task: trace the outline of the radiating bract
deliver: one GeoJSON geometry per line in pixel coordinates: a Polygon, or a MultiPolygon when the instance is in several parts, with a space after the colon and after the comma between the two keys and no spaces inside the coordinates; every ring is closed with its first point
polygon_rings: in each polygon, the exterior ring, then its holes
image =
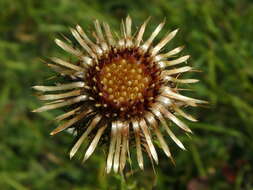
{"type": "Polygon", "coordinates": [[[128,157],[130,160],[130,148],[136,149],[137,159],[140,168],[144,169],[143,158],[143,152],[146,152],[150,159],[158,163],[158,157],[153,140],[155,138],[167,156],[172,158],[170,150],[161,132],[166,131],[170,137],[181,149],[186,149],[181,141],[177,138],[168,125],[168,121],[173,122],[185,132],[192,133],[186,125],[174,115],[179,115],[191,121],[197,120],[183,111],[182,106],[195,106],[207,102],[181,95],[177,87],[178,83],[188,84],[198,82],[196,79],[179,79],[180,74],[194,70],[189,66],[177,66],[188,61],[190,56],[175,57],[184,48],[178,47],[166,53],[161,53],[162,48],[175,36],[178,30],[171,31],[158,43],[154,45],[153,41],[164,26],[165,22],[160,23],[147,40],[143,40],[143,35],[149,19],[142,24],[136,34],[132,35],[132,19],[128,16],[122,24],[122,35],[116,40],[107,23],[100,24],[98,20],[94,22],[95,30],[92,34],[95,38],[95,43],[89,38],[80,26],[76,26],[71,32],[78,43],[79,48],[58,39],[54,40],[62,49],[76,57],[78,61],[68,61],[57,58],[51,58],[53,64],[47,64],[53,69],[70,82],[65,83],[54,86],[36,86],[32,88],[45,93],[38,98],[50,102],[34,111],[39,112],[69,106],[69,111],[57,117],[56,121],[64,121],[50,133],[54,135],[66,129],[71,128],[78,132],[79,137],[70,152],[71,159],[85,140],[91,140],[83,159],[87,160],[92,154],[100,141],[109,145],[106,168],[107,174],[112,170],[117,173],[124,170],[128,157]]]}

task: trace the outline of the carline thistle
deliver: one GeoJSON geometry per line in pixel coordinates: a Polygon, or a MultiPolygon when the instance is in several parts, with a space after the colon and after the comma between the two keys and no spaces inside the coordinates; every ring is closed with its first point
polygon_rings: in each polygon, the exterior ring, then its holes
{"type": "Polygon", "coordinates": [[[150,19],[146,20],[139,28],[135,35],[132,34],[132,21],[129,15],[121,24],[121,36],[116,38],[107,23],[94,20],[95,29],[92,34],[95,40],[91,40],[78,24],[75,29],[70,29],[73,36],[78,43],[78,47],[58,39],[55,40],[56,44],[68,53],[73,55],[78,61],[67,61],[59,58],[53,57],[49,66],[68,82],[50,86],[33,86],[35,90],[40,91],[39,99],[48,102],[43,106],[33,111],[40,112],[68,106],[69,111],[56,117],[56,121],[60,122],[59,126],[49,134],[54,135],[64,130],[71,128],[76,131],[79,137],[70,151],[70,159],[74,156],[84,141],[90,142],[82,160],[85,161],[92,155],[99,142],[108,143],[106,173],[123,171],[127,160],[131,159],[130,155],[131,149],[136,150],[137,161],[140,168],[144,169],[143,152],[153,161],[158,165],[158,157],[154,142],[155,138],[166,155],[173,161],[170,149],[162,133],[166,133],[181,149],[185,150],[184,146],[173,132],[168,122],[173,123],[187,133],[191,133],[191,129],[179,119],[178,115],[194,122],[198,121],[190,115],[184,112],[182,108],[189,106],[197,106],[208,102],[180,95],[178,84],[189,84],[199,82],[195,79],[182,79],[178,78],[184,73],[195,70],[189,66],[179,66],[189,60],[189,55],[179,57],[175,55],[182,51],[183,47],[177,47],[166,53],[161,52],[162,48],[177,35],[178,29],[166,34],[156,45],[152,43],[166,23],[162,22],[157,26],[148,39],[143,39],[143,35],[150,19]]]}

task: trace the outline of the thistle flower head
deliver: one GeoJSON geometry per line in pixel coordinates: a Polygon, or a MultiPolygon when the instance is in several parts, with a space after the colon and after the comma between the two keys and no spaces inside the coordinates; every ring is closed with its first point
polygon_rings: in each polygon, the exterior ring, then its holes
{"type": "Polygon", "coordinates": [[[207,102],[180,95],[177,83],[196,83],[197,79],[179,79],[179,75],[193,70],[191,66],[178,66],[186,62],[190,56],[175,57],[184,48],[178,47],[166,53],[161,53],[162,48],[175,36],[178,30],[171,31],[155,45],[153,41],[166,23],[160,23],[146,40],[142,39],[149,19],[142,24],[134,36],[132,32],[132,21],[129,16],[122,23],[122,34],[117,40],[106,22],[101,25],[99,21],[94,22],[95,30],[93,34],[95,41],[91,40],[80,26],[70,30],[79,45],[79,48],[58,39],[54,40],[62,49],[76,57],[78,61],[68,61],[58,58],[52,58],[52,64],[47,64],[62,76],[67,81],[72,81],[52,86],[35,86],[33,88],[46,94],[38,96],[41,100],[52,101],[33,111],[40,112],[63,107],[69,107],[69,111],[55,118],[62,123],[50,133],[54,135],[70,127],[77,131],[80,135],[70,152],[70,158],[74,156],[84,141],[90,141],[84,156],[84,161],[90,157],[100,141],[104,139],[108,145],[108,152],[106,168],[107,174],[112,170],[116,172],[124,170],[127,158],[130,158],[130,148],[136,149],[137,159],[140,168],[143,169],[143,152],[147,153],[150,159],[158,163],[158,158],[153,139],[157,138],[158,142],[166,155],[172,159],[170,150],[162,134],[164,130],[181,149],[186,149],[181,141],[177,138],[168,125],[168,121],[173,122],[185,132],[190,133],[190,128],[174,115],[179,115],[191,121],[197,121],[193,117],[187,114],[181,108],[185,106],[194,106],[207,102]]]}

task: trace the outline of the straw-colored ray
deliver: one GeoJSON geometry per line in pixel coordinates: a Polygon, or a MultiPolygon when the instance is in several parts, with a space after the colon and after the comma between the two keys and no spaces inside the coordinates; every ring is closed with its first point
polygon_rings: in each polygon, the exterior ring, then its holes
{"type": "Polygon", "coordinates": [[[177,85],[196,83],[198,79],[184,79],[180,77],[185,73],[195,71],[191,66],[179,66],[179,64],[186,64],[191,55],[177,55],[184,49],[183,45],[164,53],[165,46],[178,34],[178,29],[168,33],[156,44],[153,43],[165,25],[165,20],[159,24],[147,39],[143,38],[150,17],[143,23],[136,32],[132,31],[133,26],[131,17],[127,16],[121,23],[121,33],[118,35],[112,32],[109,24],[95,20],[94,25],[95,30],[91,32],[92,38],[89,37],[79,25],[70,29],[76,43],[72,43],[68,38],[66,43],[59,39],[55,39],[56,44],[67,52],[75,56],[74,61],[59,58],[53,57],[52,62],[48,66],[57,72],[57,76],[66,77],[69,83],[46,86],[40,85],[32,87],[39,92],[38,98],[46,102],[43,106],[33,111],[40,112],[70,106],[69,110],[54,119],[61,123],[49,134],[54,135],[64,130],[71,130],[80,135],[69,153],[70,159],[74,156],[85,141],[90,140],[83,156],[84,162],[93,154],[101,139],[108,139],[109,147],[106,164],[106,173],[115,172],[123,172],[128,160],[131,166],[130,150],[133,146],[136,151],[138,165],[143,171],[144,167],[144,152],[148,155],[153,167],[154,163],[158,164],[157,143],[169,159],[174,163],[164,132],[182,149],[185,150],[184,145],[172,131],[169,122],[173,123],[187,133],[192,133],[191,129],[180,119],[187,119],[193,122],[197,121],[194,117],[184,111],[185,106],[197,106],[208,102],[188,97],[181,94],[185,88],[177,85]],[[148,82],[141,84],[140,79],[148,82]],[[121,71],[124,71],[124,75],[118,75],[121,71]]]}
{"type": "Polygon", "coordinates": [[[134,121],[133,119],[132,124],[134,130],[136,145],[137,159],[139,166],[142,170],[144,169],[143,158],[141,147],[140,133],[141,133],[139,126],[139,122],[135,120],[134,121]]]}
{"type": "Polygon", "coordinates": [[[94,116],[92,120],[88,126],[87,128],[82,135],[75,144],[72,148],[69,154],[70,156],[70,158],[72,158],[80,147],[81,145],[88,136],[90,133],[97,125],[101,119],[102,117],[99,115],[95,115],[97,116],[94,116]]]}

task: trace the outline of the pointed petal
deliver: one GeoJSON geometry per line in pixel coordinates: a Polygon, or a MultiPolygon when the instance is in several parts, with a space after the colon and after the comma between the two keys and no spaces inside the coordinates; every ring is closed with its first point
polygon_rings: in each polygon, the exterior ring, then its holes
{"type": "Polygon", "coordinates": [[[69,97],[78,96],[80,95],[81,91],[82,90],[76,90],[72,91],[60,94],[54,94],[42,95],[38,97],[40,100],[53,100],[65,98],[69,97]]]}
{"type": "MultiPolygon", "coordinates": [[[[153,159],[150,148],[146,143],[143,143],[143,146],[145,149],[151,162],[154,173],[155,171],[154,166],[153,159]]],[[[157,162],[157,164],[158,164],[158,163],[157,162]]]]}
{"type": "Polygon", "coordinates": [[[84,40],[93,50],[95,52],[99,55],[102,55],[103,52],[101,48],[89,39],[88,37],[83,30],[78,24],[76,27],[76,29],[82,37],[84,40]]]}
{"type": "Polygon", "coordinates": [[[158,158],[157,153],[154,146],[152,142],[152,138],[147,126],[147,125],[144,119],[143,118],[140,122],[140,126],[146,139],[148,147],[149,147],[150,151],[151,154],[156,163],[157,165],[158,163],[158,158]]]}
{"type": "Polygon", "coordinates": [[[91,156],[95,149],[103,133],[107,126],[108,125],[106,125],[102,127],[98,130],[96,135],[90,145],[85,154],[83,161],[84,162],[91,156]]]}
{"type": "Polygon", "coordinates": [[[105,39],[102,31],[101,26],[98,20],[95,20],[94,24],[95,26],[97,36],[100,43],[99,43],[101,47],[104,51],[108,51],[108,46],[106,42],[105,43],[105,39]]]}
{"type": "Polygon", "coordinates": [[[74,83],[62,84],[61,84],[57,86],[33,86],[33,89],[40,91],[44,91],[42,92],[49,91],[54,91],[63,90],[67,90],[71,89],[84,87],[85,84],[82,82],[72,82],[74,83]]]}
{"type": "Polygon", "coordinates": [[[169,148],[160,131],[158,128],[158,124],[152,113],[148,112],[145,115],[145,117],[148,123],[152,126],[157,137],[162,149],[163,149],[164,153],[169,157],[172,157],[171,153],[169,148]]]}
{"type": "Polygon", "coordinates": [[[56,121],[60,121],[65,119],[73,115],[78,111],[79,111],[81,107],[80,106],[78,107],[77,108],[70,111],[66,113],[60,115],[55,118],[56,121]]]}
{"type": "Polygon", "coordinates": [[[187,72],[192,70],[192,67],[188,66],[183,66],[185,67],[182,67],[174,69],[166,70],[162,71],[162,74],[169,75],[175,75],[175,74],[187,72]]]}
{"type": "Polygon", "coordinates": [[[125,167],[126,161],[126,156],[128,143],[129,133],[129,123],[125,122],[123,126],[122,139],[123,137],[122,143],[122,147],[120,159],[120,171],[123,171],[125,167]]]}
{"type": "Polygon", "coordinates": [[[178,64],[183,63],[189,59],[191,57],[188,55],[181,57],[177,59],[169,61],[162,61],[158,62],[158,63],[160,67],[160,68],[164,69],[163,68],[171,66],[174,66],[178,64]]]}
{"type": "Polygon", "coordinates": [[[119,172],[118,171],[120,158],[120,154],[122,139],[122,128],[123,126],[121,122],[119,121],[118,120],[116,124],[117,124],[116,140],[116,146],[114,158],[113,168],[115,173],[119,172]]]}
{"type": "Polygon", "coordinates": [[[155,58],[155,61],[159,61],[170,57],[180,52],[184,49],[184,46],[179,46],[181,47],[178,47],[166,53],[157,55],[155,58]]]}
{"type": "Polygon", "coordinates": [[[157,108],[157,105],[153,107],[152,110],[151,110],[154,115],[159,119],[162,124],[163,128],[164,127],[168,134],[172,139],[181,149],[185,150],[185,148],[181,141],[178,139],[170,129],[167,124],[162,114],[160,113],[159,108],[158,106],[157,108]]]}
{"type": "Polygon", "coordinates": [[[139,46],[142,40],[143,36],[143,35],[145,31],[146,26],[150,19],[150,16],[141,26],[136,37],[135,43],[136,47],[140,47],[139,46]]]}
{"type": "Polygon", "coordinates": [[[111,131],[111,135],[110,144],[109,151],[108,155],[107,160],[106,172],[109,173],[110,173],[111,169],[112,169],[113,159],[114,154],[115,150],[116,140],[116,134],[117,130],[116,123],[114,122],[112,122],[111,131]]]}
{"type": "Polygon", "coordinates": [[[63,102],[65,101],[61,99],[60,100],[56,100],[51,102],[46,102],[45,105],[50,105],[63,102]]]}
{"type": "Polygon", "coordinates": [[[141,149],[140,132],[139,126],[139,122],[135,120],[134,121],[133,119],[132,124],[134,130],[136,143],[137,157],[137,159],[139,166],[142,170],[144,169],[143,158],[142,152],[141,149]]]}
{"type": "Polygon", "coordinates": [[[109,24],[105,23],[103,23],[103,25],[107,39],[110,46],[114,46],[115,45],[115,41],[111,32],[111,30],[109,24]]]}
{"type": "Polygon", "coordinates": [[[177,105],[173,106],[174,110],[180,115],[189,120],[195,122],[197,122],[197,119],[196,119],[190,115],[186,113],[181,109],[177,106],[175,106],[177,105]]]}
{"type": "Polygon", "coordinates": [[[122,50],[127,47],[125,45],[126,33],[125,24],[123,20],[122,19],[121,28],[121,32],[123,37],[122,37],[118,40],[117,47],[121,50],[122,50]]]}
{"type": "Polygon", "coordinates": [[[132,163],[130,151],[129,138],[127,141],[127,153],[129,164],[132,171],[132,163]]]}
{"type": "Polygon", "coordinates": [[[163,113],[165,117],[169,119],[173,122],[179,127],[185,131],[188,132],[192,133],[191,129],[185,124],[170,112],[164,107],[162,106],[160,106],[160,109],[162,113],[163,113]]]}
{"type": "Polygon", "coordinates": [[[128,15],[126,19],[126,47],[131,47],[133,43],[132,42],[131,30],[132,24],[132,20],[130,16],[128,15]]]}
{"type": "Polygon", "coordinates": [[[124,20],[122,20],[121,25],[121,30],[122,34],[124,37],[125,40],[126,36],[126,29],[124,20]]]}
{"type": "Polygon", "coordinates": [[[95,20],[94,24],[96,31],[98,37],[100,41],[105,41],[104,36],[102,32],[101,26],[98,20],[95,20]]]}
{"type": "Polygon", "coordinates": [[[81,145],[90,133],[97,125],[101,119],[102,117],[100,115],[96,115],[96,117],[95,115],[85,131],[75,144],[72,148],[70,152],[70,159],[72,158],[80,147],[81,145]]]}
{"type": "Polygon", "coordinates": [[[205,101],[192,98],[187,97],[174,92],[168,87],[162,87],[162,91],[163,91],[162,93],[168,97],[179,100],[191,103],[200,104],[205,104],[209,102],[205,101]]]}
{"type": "Polygon", "coordinates": [[[165,23],[165,21],[161,23],[156,27],[156,28],[149,38],[141,47],[141,49],[145,52],[146,52],[155,38],[161,30],[163,27],[165,23]]]}
{"type": "Polygon", "coordinates": [[[85,111],[81,113],[75,117],[64,123],[60,125],[50,133],[50,135],[54,135],[66,129],[71,126],[75,123],[87,116],[90,112],[89,111],[85,111]]]}
{"type": "Polygon", "coordinates": [[[84,31],[83,30],[81,26],[77,25],[76,24],[76,29],[78,32],[80,34],[87,44],[91,45],[95,45],[88,37],[84,31]]]}
{"type": "Polygon", "coordinates": [[[152,56],[153,55],[156,55],[170,40],[174,38],[174,37],[178,31],[178,29],[175,30],[171,32],[160,41],[151,51],[152,56]]]}
{"type": "Polygon", "coordinates": [[[169,61],[163,61],[159,62],[159,65],[163,67],[160,68],[162,68],[170,66],[174,66],[181,63],[185,62],[191,57],[188,55],[184,56],[183,56],[177,59],[169,61]]]}
{"type": "Polygon", "coordinates": [[[46,105],[32,111],[35,112],[41,112],[53,109],[55,109],[60,107],[64,107],[65,106],[74,104],[78,102],[84,101],[88,99],[88,96],[84,95],[82,95],[71,99],[69,99],[63,102],[54,104],[46,105]]]}
{"type": "Polygon", "coordinates": [[[187,84],[190,83],[196,83],[200,81],[196,79],[180,79],[169,76],[165,76],[167,75],[163,76],[163,80],[166,82],[171,81],[177,83],[187,84]]]}
{"type": "Polygon", "coordinates": [[[131,37],[131,32],[132,20],[130,16],[128,15],[126,19],[126,35],[127,37],[131,37]]]}
{"type": "Polygon", "coordinates": [[[47,64],[47,66],[48,66],[53,70],[58,73],[64,76],[67,75],[71,76],[69,75],[75,75],[75,72],[77,72],[70,69],[62,68],[64,67],[53,64],[47,64]]]}
{"type": "Polygon", "coordinates": [[[91,57],[96,58],[96,54],[93,53],[91,49],[88,45],[82,37],[81,39],[81,37],[77,31],[73,29],[70,29],[72,34],[78,42],[85,50],[91,57]]]}
{"type": "Polygon", "coordinates": [[[82,52],[80,50],[76,49],[75,49],[69,45],[68,45],[64,42],[58,39],[55,39],[55,43],[60,47],[67,52],[68,52],[78,57],[82,56],[82,52]]]}

